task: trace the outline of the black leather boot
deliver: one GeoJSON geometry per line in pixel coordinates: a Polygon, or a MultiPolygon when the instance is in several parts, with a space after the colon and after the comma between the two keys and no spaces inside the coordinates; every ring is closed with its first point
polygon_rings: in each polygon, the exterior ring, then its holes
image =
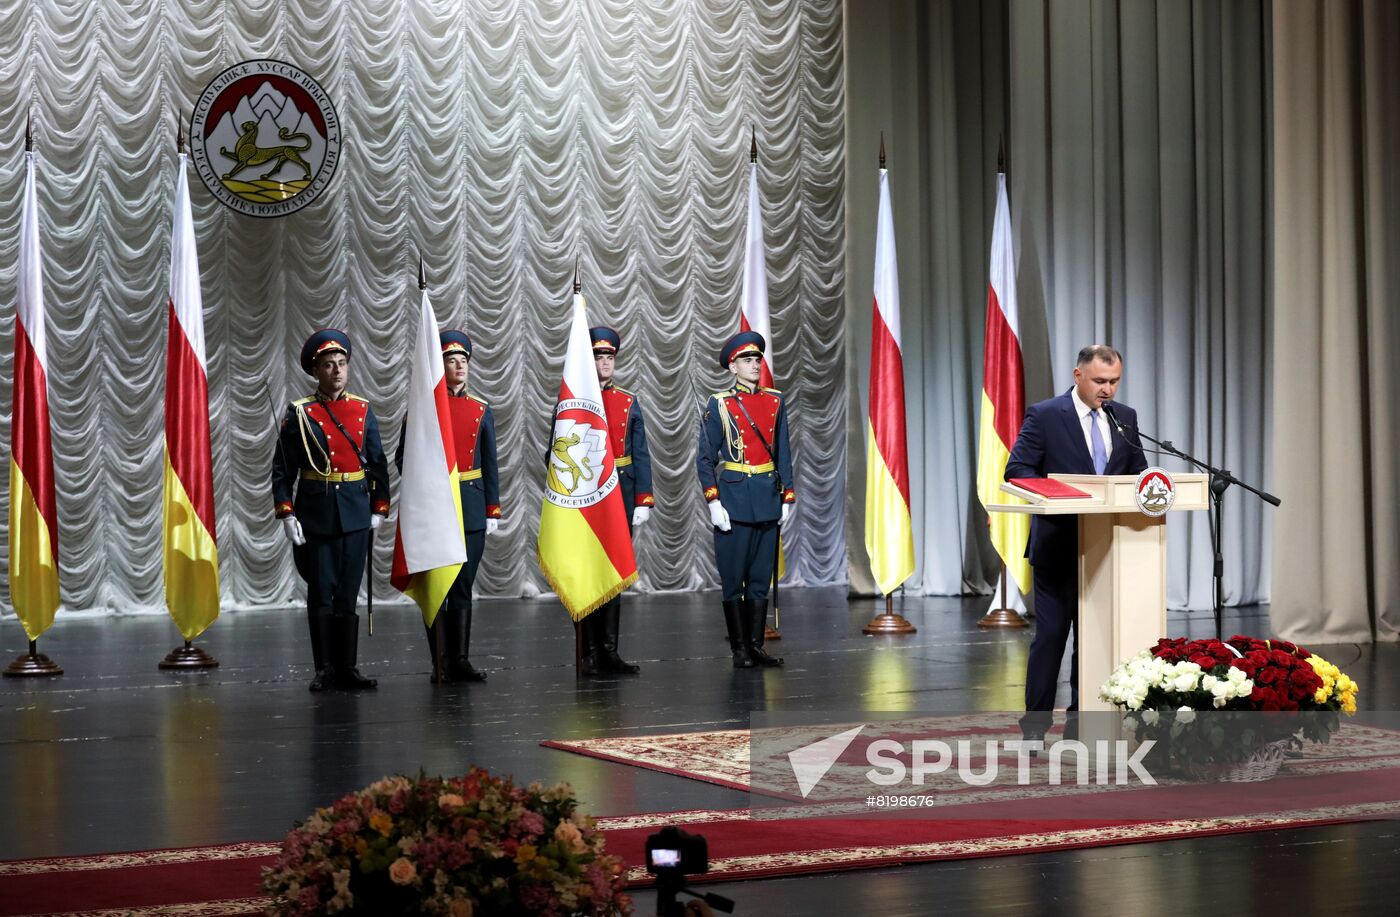
{"type": "Polygon", "coordinates": [[[742,603],[738,601],[724,601],[722,604],[729,642],[731,649],[734,668],[751,668],[756,664],[750,655],[747,648],[747,620],[743,612],[742,603]]]}
{"type": "Polygon", "coordinates": [[[601,609],[593,612],[578,623],[581,645],[580,649],[581,657],[579,675],[583,677],[591,677],[605,674],[605,668],[601,654],[602,638],[600,631],[600,623],[602,619],[601,609]]]}
{"type": "Polygon", "coordinates": [[[336,648],[339,652],[335,682],[337,687],[348,690],[372,689],[377,687],[377,679],[363,677],[356,668],[358,637],[358,615],[343,615],[330,618],[335,622],[337,634],[336,648]]]}
{"type": "Polygon", "coordinates": [[[640,667],[622,659],[617,652],[620,627],[620,598],[615,598],[598,611],[603,615],[599,627],[602,637],[601,655],[604,670],[610,673],[634,675],[639,673],[640,667]]]}
{"type": "Polygon", "coordinates": [[[453,644],[447,635],[449,631],[448,623],[452,615],[451,609],[444,603],[431,626],[425,625],[425,631],[432,669],[429,680],[435,684],[450,682],[450,663],[453,644]],[[439,645],[439,632],[443,635],[441,649],[439,645]]]}
{"type": "Polygon", "coordinates": [[[323,640],[323,635],[317,623],[319,619],[308,612],[307,618],[313,656],[313,670],[319,672],[324,665],[323,640]]]}
{"type": "Polygon", "coordinates": [[[746,600],[744,606],[748,622],[747,641],[748,650],[755,664],[767,667],[781,667],[784,663],[783,658],[770,656],[764,650],[767,604],[767,600],[746,600]]]}
{"type": "Polygon", "coordinates": [[[449,670],[453,681],[468,682],[484,682],[487,677],[485,673],[475,669],[469,661],[469,653],[472,619],[472,606],[468,606],[458,609],[449,623],[448,647],[450,656],[449,670]]]}
{"type": "Polygon", "coordinates": [[[335,619],[327,614],[309,618],[316,673],[308,688],[313,692],[322,692],[336,687],[336,671],[334,663],[338,658],[333,649],[336,645],[335,619]]]}

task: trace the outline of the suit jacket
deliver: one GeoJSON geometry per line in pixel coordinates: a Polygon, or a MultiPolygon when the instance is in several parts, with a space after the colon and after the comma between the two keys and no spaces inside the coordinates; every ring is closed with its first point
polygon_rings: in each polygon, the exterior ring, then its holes
{"type": "MultiPolygon", "coordinates": [[[[1071,394],[1069,390],[1061,395],[1032,405],[1027,410],[1005,470],[1004,479],[1045,477],[1053,473],[1094,474],[1093,462],[1071,394]]],[[[1067,564],[1075,564],[1078,551],[1077,516],[1033,516],[1026,555],[1037,570],[1067,564]]],[[[1129,436],[1126,442],[1110,421],[1111,452],[1104,474],[1138,474],[1148,466],[1137,433],[1137,413],[1126,405],[1113,401],[1112,411],[1129,436]]]]}

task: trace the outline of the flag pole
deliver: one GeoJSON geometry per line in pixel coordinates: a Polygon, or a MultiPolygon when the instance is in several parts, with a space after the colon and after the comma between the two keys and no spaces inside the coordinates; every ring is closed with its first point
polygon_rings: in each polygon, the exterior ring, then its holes
{"type": "MultiPolygon", "coordinates": [[[[781,543],[782,535],[780,526],[775,542],[773,570],[770,589],[773,618],[773,622],[770,626],[765,620],[764,642],[781,640],[781,634],[778,628],[780,612],[779,605],[779,572],[782,553],[781,543]]],[[[756,141],[756,126],[751,126],[751,141],[749,154],[751,166],[758,162],[758,149],[756,141]]],[[[771,346],[773,342],[769,341],[766,345],[771,346]]]]}
{"type": "MultiPolygon", "coordinates": [[[[215,668],[219,666],[218,660],[201,648],[193,645],[191,640],[185,639],[182,645],[171,650],[158,664],[158,669],[170,671],[185,671],[215,668]]],[[[186,141],[180,114],[177,110],[176,116],[177,124],[177,157],[186,154],[186,141]]]]}
{"type": "MultiPolygon", "coordinates": [[[[573,620],[575,643],[575,670],[576,678],[580,679],[584,678],[583,661],[585,656],[584,647],[585,636],[583,620],[573,620]]],[[[571,289],[574,296],[581,294],[581,284],[579,274],[579,257],[576,253],[575,265],[571,289]]],[[[552,418],[551,427],[551,437],[553,434],[554,422],[557,418],[557,414],[552,418]]],[[[546,450],[548,457],[548,446],[546,450]]]]}
{"type": "MultiPolygon", "coordinates": [[[[864,635],[909,634],[917,633],[917,628],[901,615],[894,612],[893,605],[893,592],[884,594],[884,613],[875,615],[862,629],[864,635]]],[[[883,133],[881,130],[878,158],[879,170],[885,170],[887,157],[883,133]]]]}
{"type": "MultiPolygon", "coordinates": [[[[40,677],[62,675],[62,668],[45,655],[37,651],[37,638],[33,638],[28,641],[28,651],[11,662],[2,673],[6,677],[40,677]]],[[[24,149],[26,153],[33,153],[32,113],[26,116],[25,140],[24,149]]]]}

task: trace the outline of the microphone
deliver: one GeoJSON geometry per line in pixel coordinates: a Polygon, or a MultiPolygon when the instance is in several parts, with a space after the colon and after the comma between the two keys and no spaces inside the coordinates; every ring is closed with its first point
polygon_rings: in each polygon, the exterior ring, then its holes
{"type": "Polygon", "coordinates": [[[1127,437],[1125,428],[1110,408],[1110,401],[1104,400],[1100,407],[1106,417],[1117,432],[1124,443],[1134,448],[1145,456],[1147,451],[1138,443],[1135,443],[1127,437]]]}

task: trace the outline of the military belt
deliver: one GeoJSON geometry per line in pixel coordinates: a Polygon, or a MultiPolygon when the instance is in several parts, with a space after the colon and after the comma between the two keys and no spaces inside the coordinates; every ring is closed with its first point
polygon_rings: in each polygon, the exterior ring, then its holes
{"type": "Polygon", "coordinates": [[[729,471],[734,471],[750,475],[756,475],[769,473],[775,471],[775,466],[773,462],[756,465],[726,461],[721,463],[721,469],[729,471]]]}
{"type": "Polygon", "coordinates": [[[480,480],[482,476],[482,471],[479,467],[462,472],[459,472],[458,477],[460,481],[480,480]]]}
{"type": "Polygon", "coordinates": [[[332,483],[351,482],[363,480],[366,476],[364,469],[347,472],[334,472],[323,474],[312,470],[302,469],[300,475],[302,480],[325,482],[332,483]]]}
{"type": "Polygon", "coordinates": [[[622,455],[624,456],[617,457],[615,461],[615,467],[620,468],[627,467],[633,464],[633,457],[630,455],[622,455]]]}

